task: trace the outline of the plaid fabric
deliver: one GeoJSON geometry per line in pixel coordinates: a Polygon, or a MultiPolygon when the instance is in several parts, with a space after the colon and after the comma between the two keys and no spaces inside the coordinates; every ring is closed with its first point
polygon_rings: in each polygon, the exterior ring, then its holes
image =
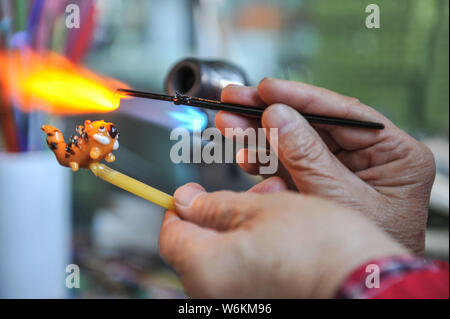
{"type": "Polygon", "coordinates": [[[412,256],[404,256],[400,257],[392,257],[384,258],[372,261],[358,268],[348,276],[341,286],[336,298],[356,299],[368,299],[397,298],[401,299],[408,298],[448,298],[449,294],[449,279],[448,263],[438,262],[434,262],[412,256]],[[379,273],[379,280],[374,279],[379,273]]]}

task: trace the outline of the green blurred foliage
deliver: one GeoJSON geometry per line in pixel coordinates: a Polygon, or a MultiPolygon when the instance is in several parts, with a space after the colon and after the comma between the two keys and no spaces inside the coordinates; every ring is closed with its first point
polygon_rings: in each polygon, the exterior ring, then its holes
{"type": "Polygon", "coordinates": [[[449,2],[445,0],[382,0],[374,1],[346,0],[314,0],[304,2],[304,7],[312,16],[311,20],[318,31],[320,44],[319,49],[310,64],[313,84],[325,87],[343,94],[357,97],[365,103],[375,107],[384,113],[397,124],[406,129],[411,131],[448,136],[449,100],[449,2]],[[381,29],[367,29],[365,25],[365,8],[370,3],[376,3],[380,6],[381,29]]]}

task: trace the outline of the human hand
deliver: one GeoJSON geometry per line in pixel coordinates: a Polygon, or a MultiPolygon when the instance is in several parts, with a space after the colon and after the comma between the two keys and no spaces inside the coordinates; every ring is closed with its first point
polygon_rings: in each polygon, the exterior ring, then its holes
{"type": "Polygon", "coordinates": [[[323,199],[284,191],[279,192],[286,187],[279,178],[273,177],[254,188],[251,193],[236,193],[228,191],[206,193],[200,185],[188,184],[178,189],[175,194],[175,205],[177,213],[167,210],[161,229],[159,243],[160,253],[179,275],[186,292],[190,297],[209,298],[330,298],[334,297],[341,283],[352,270],[364,263],[374,259],[407,254],[406,250],[390,238],[360,214],[323,199]],[[277,192],[269,194],[260,194],[256,192],[277,192]]]}
{"type": "MultiPolygon", "coordinates": [[[[325,89],[301,83],[267,78],[261,81],[257,87],[249,87],[230,85],[222,91],[222,101],[232,103],[257,106],[272,105],[265,111],[261,121],[219,111],[216,117],[216,126],[225,136],[225,128],[243,128],[253,127],[278,128],[278,157],[281,163],[276,174],[284,179],[291,189],[297,190],[301,193],[319,196],[339,202],[345,206],[362,212],[380,226],[395,239],[418,255],[424,254],[425,232],[430,193],[435,174],[434,157],[428,148],[405,133],[378,112],[354,98],[346,97],[325,89]],[[372,130],[326,125],[310,125],[297,111],[312,114],[382,122],[387,127],[383,130],[372,130]]],[[[239,164],[247,173],[256,174],[259,170],[259,164],[248,162],[250,150],[241,150],[237,155],[239,164]]]]}

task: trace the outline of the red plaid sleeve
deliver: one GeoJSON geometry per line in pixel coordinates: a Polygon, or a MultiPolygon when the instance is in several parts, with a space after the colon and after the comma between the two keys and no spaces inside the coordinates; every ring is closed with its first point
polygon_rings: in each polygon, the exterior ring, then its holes
{"type": "Polygon", "coordinates": [[[412,256],[405,257],[392,257],[374,260],[361,266],[350,274],[343,283],[337,295],[338,298],[379,299],[431,299],[438,298],[449,299],[449,263],[440,261],[430,261],[412,256]]]}

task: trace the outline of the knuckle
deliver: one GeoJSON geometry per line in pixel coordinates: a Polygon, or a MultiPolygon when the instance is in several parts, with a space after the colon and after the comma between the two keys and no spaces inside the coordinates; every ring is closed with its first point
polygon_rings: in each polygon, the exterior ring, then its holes
{"type": "Polygon", "coordinates": [[[222,101],[226,101],[229,97],[230,94],[232,90],[232,88],[231,84],[226,85],[222,90],[221,93],[221,99],[222,101]]]}
{"type": "Polygon", "coordinates": [[[350,106],[355,106],[357,107],[362,105],[361,101],[359,101],[361,100],[355,97],[347,97],[347,104],[350,106]]]}
{"type": "Polygon", "coordinates": [[[434,154],[428,146],[421,142],[417,142],[418,144],[418,149],[420,153],[420,158],[422,163],[422,167],[426,170],[427,175],[434,177],[436,173],[436,166],[434,154]]]}
{"type": "Polygon", "coordinates": [[[301,166],[310,165],[311,162],[315,162],[321,159],[325,154],[325,149],[320,140],[309,133],[307,136],[301,135],[296,138],[296,143],[292,143],[288,142],[287,145],[284,145],[283,157],[290,163],[296,163],[301,166]]]}
{"type": "Polygon", "coordinates": [[[275,79],[268,77],[264,77],[259,83],[258,85],[261,86],[267,85],[268,84],[273,83],[273,82],[275,79]]]}
{"type": "Polygon", "coordinates": [[[415,178],[416,181],[419,181],[418,185],[425,191],[431,190],[436,174],[436,165],[434,155],[430,149],[423,143],[404,133],[406,137],[402,144],[406,149],[405,153],[407,153],[407,165],[408,169],[411,173],[411,176],[415,178]]]}
{"type": "Polygon", "coordinates": [[[421,142],[418,142],[419,145],[422,153],[424,157],[424,158],[428,163],[433,164],[434,164],[435,160],[434,155],[430,148],[428,146],[421,142]]]}
{"type": "Polygon", "coordinates": [[[264,77],[259,83],[257,87],[258,91],[262,92],[266,90],[272,86],[276,80],[276,79],[271,78],[267,77],[264,77]]]}
{"type": "Polygon", "coordinates": [[[244,204],[240,205],[236,205],[238,198],[243,195],[229,192],[225,192],[224,200],[220,202],[216,216],[215,223],[221,228],[229,228],[233,229],[239,226],[245,218],[245,210],[244,204]]]}
{"type": "Polygon", "coordinates": [[[231,197],[233,193],[229,191],[220,191],[211,194],[205,195],[201,195],[194,201],[193,206],[193,210],[198,213],[198,220],[202,225],[206,225],[210,226],[213,225],[217,227],[224,227],[228,222],[230,218],[235,212],[235,208],[232,201],[226,199],[231,197]]]}
{"type": "Polygon", "coordinates": [[[353,113],[357,112],[358,113],[362,112],[361,106],[363,105],[361,101],[358,98],[354,97],[347,97],[347,99],[345,105],[343,109],[344,112],[342,116],[344,117],[348,117],[353,111],[353,113]]]}
{"type": "Polygon", "coordinates": [[[206,194],[204,195],[199,195],[194,201],[191,206],[191,210],[195,213],[196,219],[200,224],[204,224],[206,219],[209,214],[211,214],[215,206],[211,198],[210,194],[206,194]]]}
{"type": "Polygon", "coordinates": [[[234,229],[238,227],[253,215],[258,208],[250,198],[251,194],[245,193],[237,193],[230,191],[220,191],[212,194],[202,202],[202,213],[200,217],[200,224],[211,226],[219,230],[225,230],[234,229]]]}

